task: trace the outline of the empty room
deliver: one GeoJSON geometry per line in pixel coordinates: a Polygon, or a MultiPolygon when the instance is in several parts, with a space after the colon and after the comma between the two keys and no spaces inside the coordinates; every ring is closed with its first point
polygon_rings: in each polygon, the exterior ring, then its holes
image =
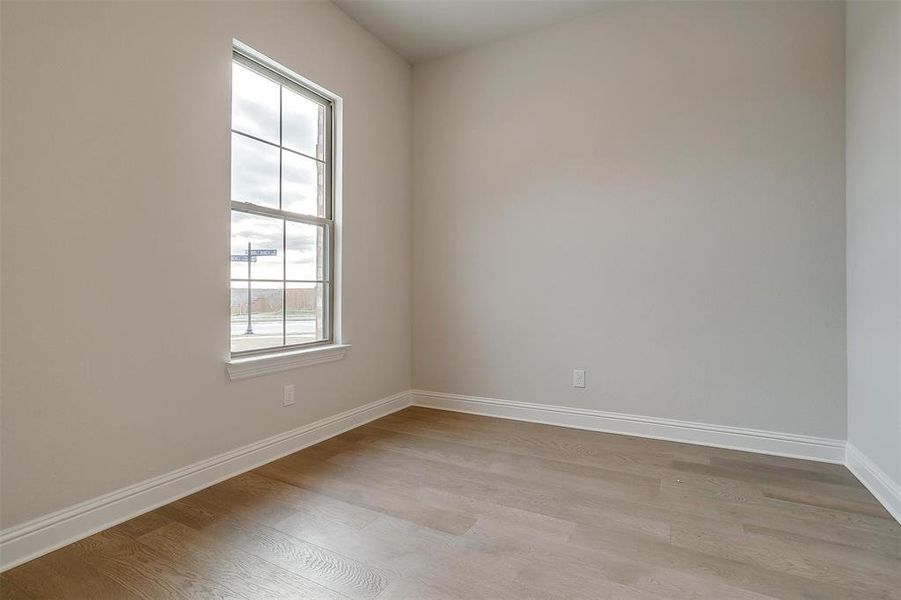
{"type": "Polygon", "coordinates": [[[0,0],[0,599],[622,600],[655,599],[901,599],[901,1],[631,0],[0,0]]]}

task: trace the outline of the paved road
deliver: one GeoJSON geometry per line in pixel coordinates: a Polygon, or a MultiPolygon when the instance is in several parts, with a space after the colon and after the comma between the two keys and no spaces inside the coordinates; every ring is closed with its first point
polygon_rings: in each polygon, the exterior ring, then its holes
{"type": "MultiPolygon", "coordinates": [[[[245,335],[247,325],[246,321],[231,321],[231,335],[234,341],[233,350],[242,350],[267,347],[282,344],[282,322],[277,320],[253,322],[254,335],[245,335]]],[[[304,343],[315,340],[316,328],[316,318],[305,318],[293,319],[289,318],[287,322],[288,344],[304,343]]]]}

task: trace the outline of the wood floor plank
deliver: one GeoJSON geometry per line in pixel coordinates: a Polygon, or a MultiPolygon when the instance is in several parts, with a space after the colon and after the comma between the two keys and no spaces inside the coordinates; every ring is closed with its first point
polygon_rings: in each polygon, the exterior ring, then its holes
{"type": "Polygon", "coordinates": [[[5,600],[29,600],[32,598],[25,591],[4,575],[0,575],[0,599],[5,600]]]}
{"type": "Polygon", "coordinates": [[[678,506],[683,510],[697,515],[710,514],[760,524],[771,518],[786,518],[809,522],[838,529],[849,528],[878,535],[889,532],[901,533],[901,526],[896,522],[881,515],[868,514],[869,509],[844,510],[852,506],[837,498],[831,504],[791,501],[800,497],[793,492],[785,498],[769,497],[763,491],[763,485],[759,495],[739,495],[731,497],[724,502],[711,497],[705,490],[681,485],[662,487],[661,499],[673,506],[678,506]]]}
{"type": "Polygon", "coordinates": [[[759,565],[724,557],[717,553],[708,553],[689,547],[681,547],[651,539],[634,536],[626,536],[600,528],[585,526],[576,529],[570,539],[573,544],[610,553],[650,566],[663,567],[677,571],[695,575],[703,579],[712,578],[744,590],[780,599],[806,599],[811,598],[838,599],[851,597],[847,588],[836,587],[819,581],[768,569],[759,565]]]}
{"type": "Polygon", "coordinates": [[[536,534],[545,538],[566,539],[575,526],[574,522],[569,520],[493,502],[488,499],[472,497],[428,486],[422,486],[416,496],[431,504],[470,515],[474,518],[490,518],[494,520],[506,522],[534,530],[536,534]]]}
{"type": "Polygon", "coordinates": [[[245,597],[253,599],[306,598],[318,600],[342,600],[346,597],[323,586],[230,545],[220,542],[178,522],[173,523],[143,535],[140,539],[141,543],[161,553],[167,554],[188,568],[204,573],[208,577],[215,578],[245,597]]]}
{"type": "Polygon", "coordinates": [[[543,482],[549,485],[564,484],[570,486],[581,485],[593,489],[602,483],[607,490],[613,489],[622,490],[626,495],[658,490],[660,482],[659,477],[635,474],[620,470],[607,469],[532,456],[515,454],[484,448],[476,448],[459,443],[431,439],[426,437],[363,427],[345,437],[360,442],[364,446],[371,445],[409,454],[429,460],[478,469],[490,473],[509,476],[520,476],[525,473],[535,476],[540,476],[543,482]]]}
{"type": "Polygon", "coordinates": [[[884,553],[868,551],[846,544],[816,540],[809,537],[751,525],[745,525],[743,540],[748,543],[767,552],[780,553],[790,556],[800,556],[816,560],[820,568],[833,570],[835,565],[839,565],[841,569],[849,568],[854,572],[842,578],[850,581],[858,575],[887,582],[887,586],[901,588],[901,561],[895,556],[884,553]]]}
{"type": "Polygon", "coordinates": [[[847,528],[835,536],[824,535],[821,531],[814,535],[790,530],[750,524],[745,523],[742,530],[749,535],[766,536],[807,546],[826,546],[838,548],[847,548],[848,553],[856,557],[867,559],[874,555],[879,558],[883,558],[894,561],[896,565],[901,565],[901,537],[889,535],[877,535],[869,534],[864,537],[851,535],[857,533],[847,528]]]}
{"type": "Polygon", "coordinates": [[[67,599],[80,600],[84,599],[111,600],[123,599],[133,600],[141,597],[99,571],[92,562],[86,559],[80,548],[68,546],[42,557],[4,572],[2,576],[17,586],[34,600],[55,599],[67,599]]]}
{"type": "Polygon", "coordinates": [[[411,407],[218,484],[1,574],[0,592],[11,599],[306,598],[329,600],[495,600],[707,598],[716,599],[901,599],[901,528],[853,476],[838,465],[411,407]]]}
{"type": "Polygon", "coordinates": [[[801,551],[791,545],[771,539],[763,543],[750,536],[738,536],[724,533],[708,528],[680,526],[673,527],[671,539],[674,545],[748,564],[757,565],[767,569],[811,580],[823,582],[843,588],[850,594],[852,590],[874,597],[889,597],[889,589],[901,589],[901,574],[884,571],[875,562],[870,569],[850,568],[839,560],[824,560],[824,552],[818,547],[809,547],[801,551]]]}
{"type": "Polygon", "coordinates": [[[223,542],[231,545],[351,598],[374,598],[389,584],[389,574],[369,567],[347,557],[232,513],[221,512],[195,497],[189,497],[169,505],[167,516],[188,526],[199,525],[202,532],[223,542]]]}
{"type": "MultiPolygon", "coordinates": [[[[164,599],[186,599],[197,598],[223,600],[242,600],[242,596],[218,580],[205,577],[203,573],[190,569],[169,555],[157,553],[115,527],[90,537],[100,541],[99,546],[90,539],[83,558],[101,573],[139,597],[147,600],[164,599]]],[[[77,546],[87,543],[84,540],[73,545],[77,546]]]]}
{"type": "Polygon", "coordinates": [[[395,413],[368,424],[373,427],[460,442],[479,447],[492,448],[511,453],[531,455],[592,466],[606,466],[607,461],[618,466],[638,468],[655,464],[663,465],[674,459],[695,460],[705,456],[690,445],[665,442],[523,422],[518,422],[515,428],[508,427],[510,422],[502,419],[461,414],[414,407],[399,413],[395,413]]]}
{"type": "Polygon", "coordinates": [[[295,515],[299,514],[318,523],[340,523],[354,529],[360,529],[375,520],[380,515],[373,511],[292,485],[265,477],[257,473],[247,473],[222,483],[224,489],[232,489],[248,496],[277,501],[289,507],[295,515]]]}
{"type": "Polygon", "coordinates": [[[112,528],[117,532],[132,538],[137,538],[147,533],[169,524],[172,522],[158,511],[152,511],[131,519],[112,528]]]}
{"type": "MultiPolygon", "coordinates": [[[[250,491],[244,484],[228,488],[217,486],[196,494],[195,498],[202,500],[204,504],[220,512],[230,512],[310,543],[327,548],[334,549],[329,543],[336,538],[359,535],[360,529],[377,518],[380,514],[281,482],[253,474],[257,478],[268,481],[265,488],[261,484],[250,491]],[[325,499],[333,507],[329,510],[333,518],[325,518],[317,510],[306,507],[295,509],[279,500],[291,493],[279,488],[291,488],[305,498],[325,499]],[[264,492],[265,489],[280,490],[275,494],[271,495],[264,492]],[[347,511],[334,511],[344,506],[347,511]],[[360,519],[360,515],[365,515],[365,520],[360,519]]],[[[357,559],[351,552],[348,557],[357,559]]]]}
{"type": "Polygon", "coordinates": [[[850,500],[830,495],[765,486],[762,491],[765,497],[782,501],[809,506],[831,509],[875,517],[889,521],[894,520],[886,509],[876,502],[850,500]]]}
{"type": "Polygon", "coordinates": [[[763,493],[764,489],[777,491],[789,495],[799,493],[810,495],[814,494],[828,498],[847,500],[852,505],[858,505],[869,509],[865,514],[882,515],[884,511],[876,499],[865,489],[860,486],[803,477],[796,477],[791,474],[804,471],[800,469],[785,470],[769,468],[760,470],[748,468],[733,461],[724,465],[713,465],[701,464],[684,461],[673,461],[672,469],[680,473],[687,473],[707,475],[720,479],[752,486],[761,492],[756,495],[768,495],[763,493]]]}
{"type": "Polygon", "coordinates": [[[363,471],[355,470],[348,476],[347,470],[341,470],[338,465],[325,465],[315,459],[309,460],[304,455],[293,455],[260,468],[259,472],[265,476],[348,502],[372,510],[408,520],[415,523],[450,533],[463,533],[476,522],[474,518],[463,513],[446,510],[418,501],[404,490],[393,487],[386,482],[363,471]]]}
{"type": "MultiPolygon", "coordinates": [[[[550,542],[531,538],[526,532],[506,527],[496,527],[489,523],[481,522],[464,536],[476,543],[474,547],[493,548],[507,556],[523,555],[529,560],[514,580],[520,584],[540,585],[548,580],[548,574],[554,574],[554,578],[580,581],[583,588],[608,591],[608,584],[616,584],[618,591],[616,597],[640,594],[664,598],[724,598],[758,600],[767,597],[734,585],[729,582],[692,573],[683,572],[664,565],[649,563],[626,555],[615,548],[579,546],[563,542],[550,542]]],[[[638,540],[666,547],[668,536],[648,535],[620,529],[617,535],[618,542],[638,540]]]]}
{"type": "Polygon", "coordinates": [[[839,465],[778,457],[768,457],[764,458],[759,455],[752,455],[739,458],[732,458],[713,456],[709,458],[709,465],[740,469],[746,472],[760,476],[776,476],[782,479],[814,481],[859,488],[859,482],[847,469],[839,465]]]}
{"type": "MultiPolygon", "coordinates": [[[[396,597],[400,589],[421,588],[425,586],[459,598],[490,598],[515,600],[516,596],[511,593],[510,586],[522,563],[514,557],[502,556],[482,549],[468,547],[460,536],[418,525],[412,522],[385,515],[361,530],[359,538],[368,561],[375,561],[398,574],[398,582],[391,594],[396,597]]],[[[352,544],[354,540],[346,539],[337,543],[352,544]]]]}

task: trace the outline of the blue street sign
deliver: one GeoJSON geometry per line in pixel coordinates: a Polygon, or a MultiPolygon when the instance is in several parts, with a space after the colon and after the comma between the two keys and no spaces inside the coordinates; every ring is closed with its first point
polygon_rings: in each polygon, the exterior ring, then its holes
{"type": "MultiPolygon", "coordinates": [[[[256,256],[277,256],[277,249],[259,249],[253,250],[250,250],[250,262],[256,262],[256,256]]],[[[244,253],[240,254],[231,255],[231,262],[248,262],[248,253],[244,253]]]]}

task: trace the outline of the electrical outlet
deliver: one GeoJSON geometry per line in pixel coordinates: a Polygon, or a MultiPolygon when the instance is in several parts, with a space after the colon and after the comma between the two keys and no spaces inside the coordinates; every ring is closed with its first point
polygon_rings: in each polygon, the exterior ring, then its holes
{"type": "Polygon", "coordinates": [[[287,407],[295,403],[295,388],[294,384],[289,384],[284,386],[283,406],[287,407]]]}
{"type": "Polygon", "coordinates": [[[573,369],[573,381],[572,386],[578,388],[586,388],[585,379],[585,369],[573,369]]]}

